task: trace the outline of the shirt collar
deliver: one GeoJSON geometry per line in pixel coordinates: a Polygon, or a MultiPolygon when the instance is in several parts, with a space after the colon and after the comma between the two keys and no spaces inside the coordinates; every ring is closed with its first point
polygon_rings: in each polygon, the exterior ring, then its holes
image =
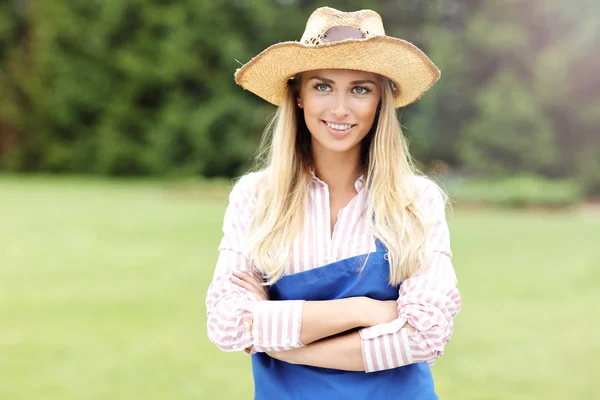
{"type": "MultiPolygon", "coordinates": [[[[355,189],[357,193],[365,187],[365,177],[363,172],[357,179],[354,184],[355,189]]],[[[327,184],[323,181],[318,178],[315,174],[314,169],[311,169],[311,173],[313,181],[313,183],[316,183],[322,186],[327,186],[327,184]]]]}

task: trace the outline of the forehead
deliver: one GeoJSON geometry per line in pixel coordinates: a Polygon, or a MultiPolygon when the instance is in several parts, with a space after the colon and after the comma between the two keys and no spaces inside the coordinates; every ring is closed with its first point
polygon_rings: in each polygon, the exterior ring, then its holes
{"type": "Polygon", "coordinates": [[[358,81],[367,80],[371,80],[378,83],[379,77],[377,74],[358,70],[338,69],[321,69],[319,70],[313,70],[302,73],[305,81],[306,81],[316,76],[334,81],[340,83],[358,81]]]}

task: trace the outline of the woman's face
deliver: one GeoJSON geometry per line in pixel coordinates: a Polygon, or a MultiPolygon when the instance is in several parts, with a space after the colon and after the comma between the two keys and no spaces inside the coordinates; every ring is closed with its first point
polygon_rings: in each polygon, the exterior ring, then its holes
{"type": "Polygon", "coordinates": [[[310,71],[303,73],[298,102],[303,111],[306,124],[312,136],[312,144],[313,152],[320,154],[325,150],[336,152],[360,151],[360,143],[372,127],[376,112],[381,96],[381,90],[378,75],[366,72],[351,70],[329,69],[310,71]]]}

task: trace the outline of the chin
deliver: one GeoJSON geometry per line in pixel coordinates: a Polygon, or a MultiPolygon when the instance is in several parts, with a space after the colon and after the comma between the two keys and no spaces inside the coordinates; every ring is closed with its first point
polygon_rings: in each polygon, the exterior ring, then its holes
{"type": "Polygon", "coordinates": [[[320,146],[325,150],[338,153],[342,153],[350,151],[361,144],[350,138],[346,138],[349,140],[317,140],[320,146]]]}

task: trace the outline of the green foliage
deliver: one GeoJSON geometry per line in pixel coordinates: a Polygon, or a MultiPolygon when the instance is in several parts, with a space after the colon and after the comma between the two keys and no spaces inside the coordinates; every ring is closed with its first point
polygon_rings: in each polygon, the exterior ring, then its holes
{"type": "Polygon", "coordinates": [[[0,3],[0,170],[91,173],[104,175],[205,176],[235,176],[248,168],[263,130],[275,108],[233,83],[234,70],[274,42],[299,39],[310,12],[325,4],[345,11],[371,7],[382,15],[388,34],[406,39],[422,48],[442,70],[442,79],[420,100],[401,111],[412,154],[425,166],[437,159],[479,175],[500,176],[526,172],[553,178],[574,178],[584,185],[587,193],[600,195],[600,171],[598,167],[600,112],[600,60],[594,51],[600,26],[600,3],[588,2],[585,7],[575,7],[558,0],[493,2],[481,0],[430,0],[425,2],[381,0],[252,0],[181,0],[88,1],[64,0],[41,2],[11,0],[0,3]]]}
{"type": "Polygon", "coordinates": [[[17,47],[1,77],[12,84],[6,86],[7,98],[22,98],[25,104],[1,116],[19,129],[21,144],[3,159],[5,168],[17,170],[73,171],[106,174],[171,174],[232,175],[239,172],[254,149],[268,110],[264,106],[254,107],[256,102],[243,102],[232,79],[236,56],[244,59],[244,34],[232,29],[254,9],[242,3],[227,12],[215,2],[182,1],[176,5],[150,0],[131,2],[79,2],[64,0],[51,3],[37,3],[28,9],[22,20],[30,42],[35,44],[35,52],[25,46],[17,47]],[[229,35],[215,35],[224,30],[229,35]]]}
{"type": "Polygon", "coordinates": [[[598,3],[589,3],[587,7],[568,7],[564,2],[553,0],[534,2],[513,0],[501,2],[482,2],[468,17],[461,42],[463,48],[471,62],[467,66],[472,77],[467,83],[475,112],[465,125],[464,132],[458,143],[460,157],[470,170],[480,174],[499,175],[520,172],[542,174],[549,177],[560,177],[588,176],[587,181],[600,181],[600,171],[581,158],[581,154],[590,150],[600,153],[600,144],[596,138],[600,114],[597,106],[600,102],[599,91],[590,89],[600,85],[597,75],[591,71],[600,67],[597,57],[584,49],[593,48],[596,42],[600,21],[592,16],[600,10],[598,3]]]}
{"type": "Polygon", "coordinates": [[[575,182],[567,180],[549,180],[535,175],[521,175],[513,177],[490,180],[467,180],[452,182],[448,185],[448,190],[452,199],[458,203],[473,204],[485,204],[513,208],[536,207],[570,207],[580,204],[582,197],[582,191],[580,186],[575,182]]]}
{"type": "Polygon", "coordinates": [[[516,172],[538,172],[551,165],[556,160],[557,152],[552,124],[546,119],[542,110],[530,91],[522,87],[514,75],[503,71],[495,76],[485,89],[479,92],[475,100],[479,107],[480,113],[467,127],[461,139],[461,154],[466,163],[481,173],[497,176],[516,172]]]}

